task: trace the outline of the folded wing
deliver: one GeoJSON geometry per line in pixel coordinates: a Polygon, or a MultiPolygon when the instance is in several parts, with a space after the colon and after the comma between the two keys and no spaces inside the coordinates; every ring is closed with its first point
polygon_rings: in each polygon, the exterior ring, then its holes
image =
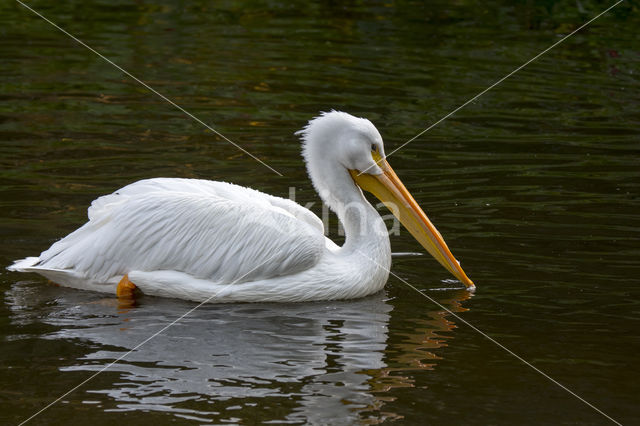
{"type": "Polygon", "coordinates": [[[312,267],[317,263],[325,248],[325,241],[320,220],[311,212],[292,202],[239,186],[218,182],[184,179],[152,179],[135,183],[94,201],[89,210],[89,222],[42,253],[36,267],[73,270],[99,282],[106,282],[131,270],[147,271],[170,270],[183,272],[195,277],[221,283],[245,282],[292,274],[312,267]]]}

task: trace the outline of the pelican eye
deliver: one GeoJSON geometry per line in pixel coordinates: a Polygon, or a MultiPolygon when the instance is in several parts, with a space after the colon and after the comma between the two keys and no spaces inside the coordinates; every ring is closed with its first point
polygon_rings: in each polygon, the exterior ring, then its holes
{"type": "Polygon", "coordinates": [[[378,150],[377,145],[373,144],[371,146],[371,150],[374,152],[378,152],[378,150]]]}

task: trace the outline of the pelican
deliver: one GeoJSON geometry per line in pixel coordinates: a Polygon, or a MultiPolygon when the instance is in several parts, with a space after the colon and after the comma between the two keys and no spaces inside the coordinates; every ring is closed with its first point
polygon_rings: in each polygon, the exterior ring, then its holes
{"type": "Polygon", "coordinates": [[[471,291],[475,288],[437,230],[404,186],[386,160],[382,137],[370,120],[331,110],[313,119],[299,132],[308,175],[322,200],[338,217],[345,231],[345,243],[340,247],[325,236],[322,222],[314,213],[290,200],[269,195],[256,190],[224,182],[195,179],[157,178],[138,181],[93,201],[88,210],[88,222],[35,257],[15,261],[8,270],[38,273],[60,285],[115,294],[121,297],[131,297],[133,292],[196,301],[219,302],[294,302],[359,298],[378,292],[386,283],[391,265],[390,241],[384,221],[362,193],[364,189],[380,199],[429,253],[471,291]]]}

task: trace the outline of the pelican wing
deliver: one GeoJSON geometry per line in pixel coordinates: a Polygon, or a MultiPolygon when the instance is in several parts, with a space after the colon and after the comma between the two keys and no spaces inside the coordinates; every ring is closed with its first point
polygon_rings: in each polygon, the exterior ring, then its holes
{"type": "Polygon", "coordinates": [[[307,223],[317,229],[320,233],[324,233],[323,223],[314,213],[291,200],[274,196],[249,188],[225,182],[196,179],[174,178],[154,178],[135,182],[120,189],[109,195],[103,196],[93,201],[88,211],[89,218],[99,216],[104,208],[109,209],[110,204],[123,202],[122,195],[133,197],[154,192],[176,192],[206,195],[244,203],[260,204],[266,208],[279,208],[284,210],[300,220],[307,223]]]}
{"type": "Polygon", "coordinates": [[[132,270],[145,271],[171,270],[183,272],[195,277],[221,283],[252,281],[296,273],[308,269],[317,263],[324,249],[325,241],[320,220],[309,211],[294,203],[250,189],[226,183],[186,179],[164,179],[160,178],[137,182],[96,200],[89,209],[89,222],[42,253],[37,267],[73,270],[100,282],[107,282],[132,270]]]}

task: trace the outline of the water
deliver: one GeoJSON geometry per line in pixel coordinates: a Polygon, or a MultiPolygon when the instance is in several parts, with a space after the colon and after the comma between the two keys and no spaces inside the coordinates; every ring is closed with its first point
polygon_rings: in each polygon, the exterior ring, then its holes
{"type": "MultiPolygon", "coordinates": [[[[33,419],[35,424],[134,422],[344,424],[390,422],[446,424],[608,424],[608,420],[442,309],[453,311],[623,424],[637,422],[638,386],[640,187],[638,6],[626,2],[388,159],[443,235],[479,289],[474,296],[453,290],[447,272],[428,256],[395,256],[393,271],[443,306],[438,306],[392,276],[384,292],[362,300],[289,305],[211,305],[199,309],[33,419]]],[[[284,197],[293,186],[298,201],[321,213],[319,202],[304,172],[294,132],[319,111],[337,108],[370,118],[381,131],[389,152],[608,6],[595,1],[537,2],[339,3],[227,2],[214,6],[204,2],[73,2],[50,5],[36,1],[32,6],[283,173],[281,178],[146,90],[17,4],[0,5],[2,66],[0,70],[0,265],[39,252],[86,221],[86,208],[94,198],[140,178],[166,176],[228,180],[284,197]]],[[[0,420],[18,424],[195,306],[186,302],[145,297],[135,309],[122,309],[103,295],[54,287],[38,276],[1,272],[0,420]]],[[[394,252],[412,253],[421,249],[407,232],[391,239],[394,252]]],[[[330,231],[339,240],[335,218],[330,231]]]]}

